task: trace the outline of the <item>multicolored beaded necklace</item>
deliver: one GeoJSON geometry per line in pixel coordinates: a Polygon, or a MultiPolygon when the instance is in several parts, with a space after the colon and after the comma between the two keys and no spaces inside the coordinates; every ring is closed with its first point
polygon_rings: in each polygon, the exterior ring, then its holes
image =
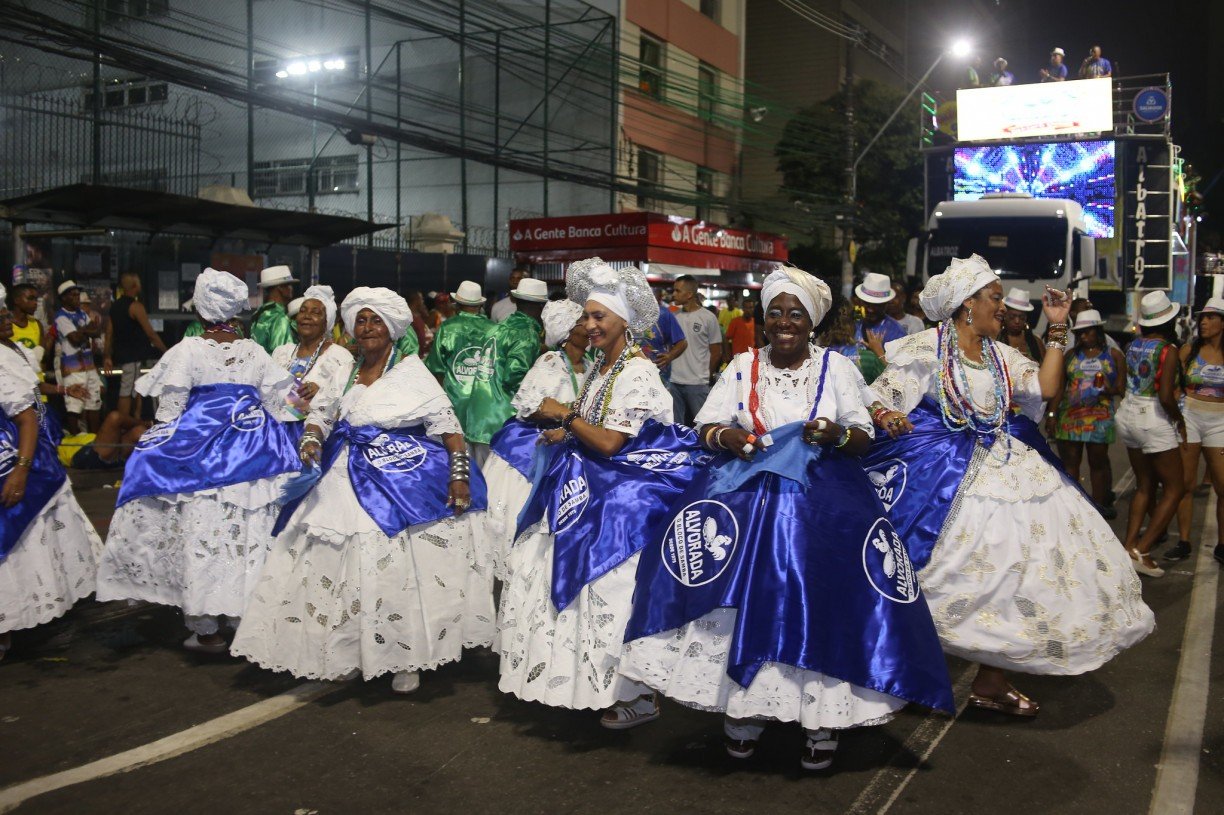
{"type": "Polygon", "coordinates": [[[331,342],[325,336],[320,338],[319,343],[314,351],[307,360],[304,368],[301,367],[300,358],[301,343],[296,344],[291,360],[290,367],[290,371],[299,383],[306,377],[313,368],[325,347],[331,342]]]}
{"type": "Polygon", "coordinates": [[[939,384],[938,393],[942,419],[946,428],[954,432],[973,431],[983,445],[990,447],[1002,432],[1006,440],[1006,456],[1010,457],[1010,422],[1013,385],[1008,368],[992,343],[986,337],[981,337],[982,367],[990,372],[994,391],[994,404],[986,415],[982,415],[972,397],[971,386],[965,369],[972,364],[963,357],[958,342],[957,329],[950,319],[939,325],[937,331],[939,370],[939,384]]]}
{"type": "MultiPolygon", "coordinates": [[[[753,357],[750,372],[748,403],[748,411],[753,423],[753,432],[758,436],[763,436],[770,430],[759,416],[760,402],[759,388],[760,376],[760,350],[753,347],[752,352],[753,357]]],[[[827,363],[827,358],[822,364],[820,375],[813,394],[812,382],[809,380],[809,400],[812,406],[808,421],[814,418],[817,407],[823,393],[827,363]]],[[[809,346],[809,354],[808,359],[814,364],[818,354],[815,346],[809,346]]],[[[737,369],[736,374],[737,381],[742,378],[741,372],[737,369]]],[[[744,409],[741,403],[740,410],[744,409]]]]}
{"type": "MultiPolygon", "coordinates": [[[[601,384],[590,407],[583,417],[590,424],[602,427],[609,411],[615,381],[622,372],[628,360],[640,352],[640,348],[634,343],[627,341],[623,350],[612,366],[607,376],[601,384]]],[[[604,351],[597,351],[595,365],[590,375],[585,378],[582,391],[574,402],[576,409],[580,409],[585,402],[585,398],[597,373],[603,366],[606,357],[604,351]]]]}
{"type": "Polygon", "coordinates": [[[239,330],[235,327],[227,322],[207,324],[204,328],[204,332],[207,333],[213,332],[230,334],[235,335],[239,335],[239,330]]]}

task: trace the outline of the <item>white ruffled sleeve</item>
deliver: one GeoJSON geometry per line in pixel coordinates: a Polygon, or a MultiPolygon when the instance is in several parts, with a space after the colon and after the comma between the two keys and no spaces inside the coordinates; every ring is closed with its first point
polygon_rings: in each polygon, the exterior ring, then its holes
{"type": "Polygon", "coordinates": [[[1039,423],[1042,419],[1044,400],[1042,396],[1039,378],[1039,364],[1025,356],[1018,350],[1005,343],[995,342],[994,346],[1000,353],[1012,381],[1012,395],[1013,401],[1027,417],[1039,423]]]}
{"type": "Polygon", "coordinates": [[[569,387],[569,363],[560,352],[550,351],[540,356],[524,377],[511,402],[519,419],[526,419],[537,410],[545,398],[553,398],[559,401],[572,401],[561,398],[573,388],[569,387]]]}
{"type": "Polygon", "coordinates": [[[293,343],[284,343],[271,351],[272,360],[279,366],[283,368],[288,369],[293,359],[293,355],[297,345],[293,343]]]}
{"type": "Polygon", "coordinates": [[[295,417],[289,412],[286,400],[295,380],[285,367],[276,364],[270,355],[260,347],[256,346],[259,352],[252,361],[256,366],[258,380],[253,383],[259,392],[261,401],[265,409],[280,421],[295,421],[295,417]]]}
{"type": "Polygon", "coordinates": [[[411,427],[423,423],[428,434],[435,437],[448,433],[462,434],[462,429],[447,395],[419,358],[410,356],[404,358],[360,395],[347,418],[354,425],[378,427],[388,429],[411,427]]]}
{"type": "Polygon", "coordinates": [[[907,414],[915,408],[924,396],[931,392],[938,365],[936,343],[936,329],[929,329],[886,344],[887,369],[866,389],[887,408],[907,414]]]}
{"type": "Polygon", "coordinates": [[[863,395],[866,385],[861,373],[855,364],[847,358],[833,351],[826,350],[825,361],[830,367],[826,382],[826,388],[831,386],[836,406],[836,416],[832,417],[835,422],[843,427],[856,427],[867,433],[869,437],[874,438],[874,428],[868,409],[863,400],[863,395]]]}
{"type": "Polygon", "coordinates": [[[603,426],[635,438],[647,419],[653,419],[665,424],[673,423],[673,405],[671,396],[662,382],[657,366],[645,359],[636,357],[627,362],[614,384],[607,415],[603,426]]]}
{"type": "Polygon", "coordinates": [[[737,414],[740,397],[736,373],[740,368],[740,354],[726,367],[715,383],[706,400],[694,419],[694,426],[698,428],[706,424],[737,425],[737,414]]]}
{"type": "Polygon", "coordinates": [[[355,362],[351,353],[337,345],[333,344],[320,355],[311,371],[307,375],[305,379],[318,385],[318,390],[311,401],[309,414],[306,421],[319,427],[324,431],[325,436],[330,434],[336,416],[338,404],[350,379],[355,362]]]}
{"type": "Polygon", "coordinates": [[[32,366],[33,358],[23,346],[18,345],[15,353],[10,353],[11,349],[0,348],[0,408],[10,419],[35,405],[35,389],[38,383],[38,378],[32,366]]]}
{"type": "Polygon", "coordinates": [[[187,338],[169,348],[147,373],[140,377],[135,384],[136,391],[145,396],[156,397],[158,402],[155,418],[158,423],[174,420],[184,411],[192,387],[196,384],[196,362],[209,355],[208,341],[197,337],[187,338]]]}

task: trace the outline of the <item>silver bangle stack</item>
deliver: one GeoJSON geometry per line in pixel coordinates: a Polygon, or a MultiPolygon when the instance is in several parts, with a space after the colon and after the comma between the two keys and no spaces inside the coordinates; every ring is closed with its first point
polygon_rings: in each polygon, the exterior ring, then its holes
{"type": "Polygon", "coordinates": [[[322,439],[319,435],[312,431],[306,431],[300,439],[298,449],[300,454],[308,443],[315,443],[321,447],[323,443],[322,439]]]}
{"type": "Polygon", "coordinates": [[[450,471],[450,481],[456,481],[469,482],[470,478],[470,456],[468,452],[464,451],[450,453],[449,463],[450,471]]]}

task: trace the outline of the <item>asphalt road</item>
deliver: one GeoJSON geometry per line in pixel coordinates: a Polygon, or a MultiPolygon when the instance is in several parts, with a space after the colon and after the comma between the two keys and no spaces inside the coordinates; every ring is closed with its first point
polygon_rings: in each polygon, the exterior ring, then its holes
{"type": "MultiPolygon", "coordinates": [[[[593,713],[561,711],[515,700],[496,691],[496,659],[487,651],[469,652],[462,661],[425,675],[416,695],[393,697],[387,677],[368,683],[305,683],[259,669],[237,659],[195,657],[178,647],[185,633],[176,611],[160,607],[84,602],[59,621],[15,636],[14,652],[0,666],[0,813],[319,813],[750,813],[796,811],[823,813],[1109,813],[1224,812],[1224,648],[1211,649],[1210,622],[1220,620],[1221,601],[1210,558],[1190,559],[1157,580],[1144,578],[1145,599],[1157,614],[1157,632],[1095,673],[1081,677],[1016,677],[1017,685],[1044,705],[1039,718],[1023,722],[967,710],[954,718],[910,708],[886,726],[846,732],[832,772],[804,773],[797,764],[802,739],[797,726],[772,725],[753,759],[735,762],[722,751],[720,717],[666,703],[662,720],[622,734],[601,730],[593,713]],[[1199,581],[1191,654],[1182,660],[1196,571],[1199,581]],[[1164,773],[1160,797],[1153,801],[1159,771],[1164,773]],[[1205,716],[1193,702],[1205,696],[1205,716]]],[[[116,492],[95,475],[73,477],[83,505],[102,530],[116,492]]],[[[949,660],[961,702],[973,667],[949,660]]],[[[1196,531],[1203,528],[1207,498],[1197,498],[1196,531]]],[[[1115,473],[1126,472],[1118,450],[1115,473]]]]}

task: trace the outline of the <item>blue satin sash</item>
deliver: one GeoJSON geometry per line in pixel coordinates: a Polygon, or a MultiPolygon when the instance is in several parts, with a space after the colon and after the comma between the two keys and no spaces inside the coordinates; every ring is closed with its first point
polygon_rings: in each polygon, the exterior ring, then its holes
{"type": "MultiPolygon", "coordinates": [[[[915,567],[920,570],[926,566],[939,535],[947,520],[967,471],[979,438],[974,432],[953,432],[944,425],[940,406],[927,395],[908,416],[915,429],[895,440],[881,433],[863,458],[862,464],[889,514],[891,521],[906,544],[915,567]]],[[[1054,467],[1067,484],[1079,485],[1068,477],[1061,462],[1053,452],[1032,420],[1021,414],[1009,418],[1010,436],[1033,448],[1054,467]]]]}
{"type": "MultiPolygon", "coordinates": [[[[347,463],[349,477],[359,504],[386,536],[394,537],[411,526],[436,521],[453,515],[453,508],[448,506],[450,475],[449,454],[444,445],[429,437],[421,426],[390,430],[369,426],[356,426],[341,420],[323,446],[322,472],[329,471],[346,445],[349,451],[347,463]]],[[[479,468],[472,462],[469,485],[472,501],[468,512],[487,509],[487,488],[479,468]]],[[[279,535],[304,497],[287,503],[283,508],[273,529],[273,535],[279,535]]]]}
{"type": "Polygon", "coordinates": [[[184,412],[174,420],[156,425],[144,433],[127,461],[117,507],[140,497],[194,492],[258,480],[299,470],[300,462],[291,431],[266,411],[255,387],[243,384],[215,384],[192,387],[184,412]]]}
{"type": "MultiPolygon", "coordinates": [[[[53,426],[44,421],[40,426],[32,464],[28,471],[24,496],[14,507],[0,507],[0,564],[4,561],[16,545],[33,519],[39,515],[66,480],[66,473],[57,456],[56,447],[51,437],[58,423],[53,426]]],[[[15,467],[19,452],[19,436],[17,426],[4,412],[0,410],[0,486],[6,480],[15,467]]]]}
{"type": "Polygon", "coordinates": [[[590,453],[575,440],[550,447],[541,447],[531,494],[519,516],[516,537],[545,517],[554,540],[551,597],[556,610],[563,611],[578,595],[582,588],[627,560],[645,545],[650,531],[662,521],[671,504],[698,471],[712,458],[700,448],[693,430],[648,419],[637,436],[631,439],[611,458],[590,453]]]}
{"type": "Polygon", "coordinates": [[[802,421],[771,431],[773,446],[758,453],[750,464],[725,454],[711,467],[700,472],[652,535],[639,563],[632,616],[625,635],[626,641],[682,627],[718,608],[736,608],[737,614],[726,674],[743,687],[749,686],[764,663],[775,662],[810,670],[932,708],[955,710],[941,645],[907,552],[859,462],[837,450],[817,448],[802,441],[802,421]],[[727,477],[728,468],[742,471],[738,477],[727,477]]]}
{"type": "Polygon", "coordinates": [[[541,430],[538,426],[512,417],[493,436],[490,442],[491,450],[496,453],[514,469],[526,478],[531,479],[533,471],[533,460],[541,430]]]}

